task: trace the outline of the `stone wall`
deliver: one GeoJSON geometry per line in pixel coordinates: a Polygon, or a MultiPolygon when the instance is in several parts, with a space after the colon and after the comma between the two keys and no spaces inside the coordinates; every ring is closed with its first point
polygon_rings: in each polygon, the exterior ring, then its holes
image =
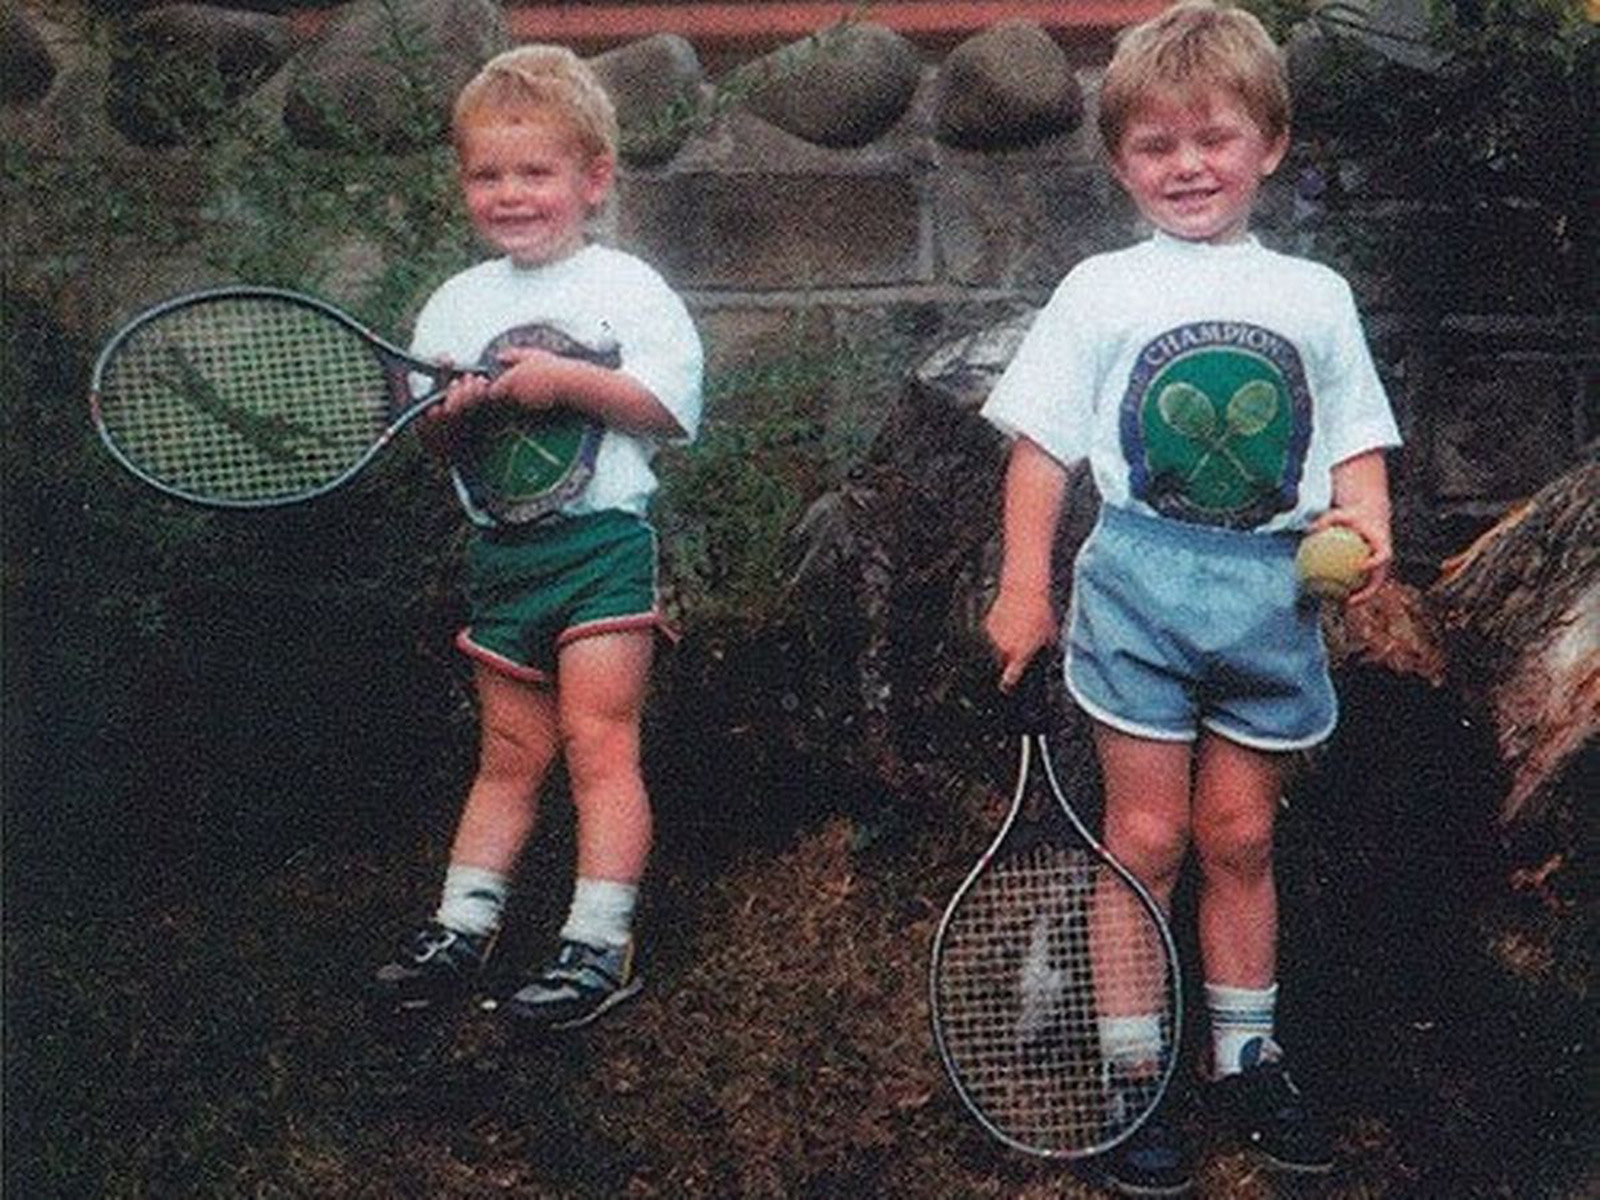
{"type": "MultiPolygon", "coordinates": [[[[1038,304],[1073,262],[1138,236],[1134,215],[1100,164],[1092,117],[1098,69],[1031,24],[1002,23],[938,55],[869,20],[839,27],[708,78],[692,44],[665,34],[609,50],[593,60],[617,100],[624,131],[624,163],[615,204],[599,234],[653,261],[687,297],[705,333],[714,380],[797,358],[855,364],[856,370],[816,374],[814,405],[842,425],[869,431],[914,364],[948,340],[1038,304]]],[[[1408,198],[1406,181],[1322,140],[1300,143],[1265,193],[1259,229],[1268,243],[1325,258],[1352,277],[1409,440],[1396,465],[1405,549],[1424,566],[1593,446],[1597,432],[1595,308],[1577,301],[1564,251],[1522,210],[1442,214],[1408,198]]],[[[312,150],[327,140],[329,112],[400,156],[417,150],[463,77],[512,38],[493,0],[362,0],[333,9],[313,36],[271,5],[151,7],[119,22],[114,41],[90,45],[27,4],[3,14],[3,135],[14,144],[100,157],[108,170],[160,177],[174,207],[194,206],[193,221],[225,220],[186,190],[184,165],[204,141],[206,111],[190,103],[199,68],[228,103],[252,106],[312,150]],[[396,20],[433,55],[421,90],[393,53],[396,20]]],[[[213,279],[180,253],[158,262],[134,240],[75,287],[59,277],[61,231],[42,213],[7,204],[7,286],[46,290],[68,328],[96,341],[119,312],[213,279]]],[[[355,253],[342,291],[355,295],[371,263],[355,253]]],[[[1299,47],[1292,59],[1305,87],[1317,56],[1299,47]]],[[[738,386],[718,389],[736,406],[738,386]]]]}

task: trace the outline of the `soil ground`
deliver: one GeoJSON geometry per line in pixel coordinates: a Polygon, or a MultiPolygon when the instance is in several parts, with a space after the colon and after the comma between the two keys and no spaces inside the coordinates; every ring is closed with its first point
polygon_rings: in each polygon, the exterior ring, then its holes
{"type": "MultiPolygon", "coordinates": [[[[377,956],[431,901],[454,802],[449,797],[356,830],[327,813],[306,833],[226,845],[218,829],[75,858],[39,819],[13,820],[7,843],[5,1186],[9,1196],[524,1197],[1088,1197],[1100,1195],[1084,1168],[1030,1160],[997,1148],[966,1118],[941,1074],[928,1032],[925,961],[940,909],[993,827],[1010,762],[999,743],[946,792],[888,823],[828,812],[796,821],[731,823],[708,799],[657,786],[662,830],[645,921],[651,935],[646,992],[587,1033],[538,1044],[510,1038],[493,1012],[471,1007],[442,1022],[395,1026],[366,1012],[361,987],[377,956]]],[[[1535,943],[1494,938],[1473,901],[1487,847],[1465,843],[1394,791],[1338,800],[1354,778],[1325,765],[1295,797],[1283,823],[1285,1037],[1338,1133],[1340,1170],[1313,1189],[1287,1186],[1210,1126],[1202,1095],[1194,1125],[1205,1147],[1201,1196],[1574,1198],[1599,1194],[1591,1050],[1596,1020],[1582,990],[1506,970],[1518,947],[1537,958],[1535,943]]],[[[522,894],[489,993],[546,951],[565,899],[571,812],[558,799],[524,873],[522,894]]],[[[795,810],[774,776],[771,812],[795,810]]]]}

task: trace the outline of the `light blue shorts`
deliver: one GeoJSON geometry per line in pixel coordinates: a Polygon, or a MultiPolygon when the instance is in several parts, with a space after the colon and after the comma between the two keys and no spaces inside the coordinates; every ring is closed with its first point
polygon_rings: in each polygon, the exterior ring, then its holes
{"type": "Polygon", "coordinates": [[[1293,567],[1296,536],[1251,533],[1184,523],[1107,506],[1076,560],[1066,648],[1066,681],[1077,702],[1094,718],[1124,732],[1158,740],[1193,741],[1202,727],[1243,745],[1267,751],[1299,750],[1326,740],[1337,722],[1337,706],[1316,603],[1300,596],[1293,567]]]}

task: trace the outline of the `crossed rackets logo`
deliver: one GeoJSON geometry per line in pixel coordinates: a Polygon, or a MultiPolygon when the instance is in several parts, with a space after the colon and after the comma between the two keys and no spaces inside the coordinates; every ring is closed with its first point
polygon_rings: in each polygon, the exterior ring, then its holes
{"type": "Polygon", "coordinates": [[[1163,388],[1157,399],[1157,408],[1163,420],[1181,436],[1205,449],[1185,475],[1186,484],[1195,484],[1215,459],[1222,461],[1244,485],[1255,487],[1262,483],[1254,468],[1242,459],[1232,446],[1235,440],[1255,437],[1269,429],[1280,408],[1277,388],[1262,380],[1254,380],[1239,387],[1225,403],[1221,417],[1211,397],[1191,384],[1179,381],[1163,388]]]}
{"type": "Polygon", "coordinates": [[[1142,351],[1123,402],[1122,445],[1130,469],[1130,491],[1161,514],[1190,522],[1249,529],[1294,506],[1309,436],[1310,398],[1297,353],[1287,341],[1256,326],[1205,322],[1163,334],[1142,351]]]}

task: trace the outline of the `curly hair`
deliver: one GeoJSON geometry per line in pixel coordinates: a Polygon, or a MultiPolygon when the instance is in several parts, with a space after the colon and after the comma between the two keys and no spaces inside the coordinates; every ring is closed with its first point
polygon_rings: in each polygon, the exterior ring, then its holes
{"type": "Polygon", "coordinates": [[[459,145],[462,128],[481,117],[551,112],[566,124],[589,156],[615,156],[619,138],[618,123],[614,104],[590,67],[569,48],[551,45],[525,44],[490,59],[457,95],[452,114],[452,130],[459,145]]]}

